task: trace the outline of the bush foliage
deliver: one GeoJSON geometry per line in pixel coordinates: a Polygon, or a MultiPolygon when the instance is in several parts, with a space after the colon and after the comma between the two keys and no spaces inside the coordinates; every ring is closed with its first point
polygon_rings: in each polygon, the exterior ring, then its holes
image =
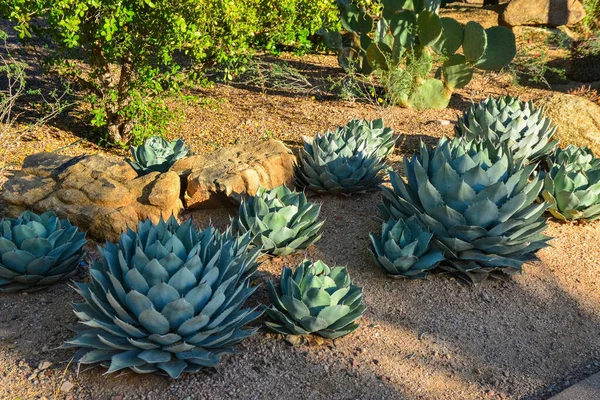
{"type": "Polygon", "coordinates": [[[106,128],[108,140],[115,143],[140,142],[148,136],[163,132],[172,113],[164,100],[164,93],[181,94],[181,89],[193,78],[201,78],[203,69],[213,64],[227,64],[226,71],[247,60],[253,51],[260,49],[275,51],[278,45],[287,45],[302,49],[311,48],[309,37],[324,24],[335,24],[337,12],[334,4],[327,0],[178,0],[8,0],[0,3],[0,14],[17,23],[15,28],[23,40],[38,38],[50,43],[49,60],[55,70],[79,83],[89,94],[87,99],[91,105],[92,125],[106,128]]]}

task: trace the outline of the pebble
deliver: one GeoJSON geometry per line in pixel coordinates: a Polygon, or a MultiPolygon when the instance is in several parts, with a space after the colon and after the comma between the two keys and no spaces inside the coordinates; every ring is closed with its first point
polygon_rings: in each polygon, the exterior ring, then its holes
{"type": "Polygon", "coordinates": [[[38,369],[42,371],[48,369],[51,365],[52,367],[52,363],[48,361],[43,361],[39,363],[38,369]]]}
{"type": "Polygon", "coordinates": [[[69,392],[74,388],[74,384],[69,381],[66,381],[61,385],[60,390],[62,392],[68,393],[69,392]]]}

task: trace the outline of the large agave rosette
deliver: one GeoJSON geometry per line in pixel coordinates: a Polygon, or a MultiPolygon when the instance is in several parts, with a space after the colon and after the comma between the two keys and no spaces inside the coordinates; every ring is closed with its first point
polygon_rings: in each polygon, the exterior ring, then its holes
{"type": "Polygon", "coordinates": [[[445,260],[440,266],[476,282],[482,280],[490,274],[497,277],[521,271],[523,262],[536,259],[536,251],[547,246],[548,237],[542,234],[546,226],[546,220],[541,217],[550,204],[534,202],[544,184],[542,180],[537,179],[530,180],[535,164],[520,169],[520,164],[515,164],[501,148],[491,153],[482,143],[442,138],[435,149],[430,150],[422,142],[420,153],[404,160],[407,183],[394,173],[390,174],[392,188],[384,188],[384,202],[381,208],[384,218],[407,218],[415,215],[433,233],[433,245],[443,253],[445,260]]]}
{"type": "Polygon", "coordinates": [[[62,346],[79,348],[76,359],[83,364],[101,363],[110,373],[127,368],[139,373],[163,372],[174,378],[185,372],[195,372],[205,367],[211,367],[218,363],[222,355],[231,353],[235,344],[252,335],[257,330],[243,327],[262,314],[254,309],[242,308],[246,300],[256,289],[249,285],[248,277],[256,268],[257,251],[247,252],[248,236],[235,237],[228,231],[222,234],[211,227],[197,232],[190,220],[180,225],[173,217],[166,222],[162,220],[156,225],[148,221],[139,223],[137,233],[130,230],[121,235],[118,244],[107,243],[102,252],[102,260],[91,266],[91,283],[77,283],[77,291],[85,301],[73,305],[82,326],[75,329],[77,335],[62,346]]]}

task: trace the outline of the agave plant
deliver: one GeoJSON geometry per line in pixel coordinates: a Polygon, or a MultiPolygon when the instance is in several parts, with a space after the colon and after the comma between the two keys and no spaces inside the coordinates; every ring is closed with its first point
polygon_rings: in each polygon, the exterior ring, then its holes
{"type": "Polygon", "coordinates": [[[587,220],[594,220],[600,218],[600,158],[595,157],[590,149],[570,145],[565,150],[559,149],[548,159],[549,171],[542,175],[544,182],[542,198],[551,204],[549,211],[556,219],[567,221],[582,219],[587,220]]]}
{"type": "Polygon", "coordinates": [[[431,240],[433,236],[419,219],[415,215],[409,218],[396,220],[392,218],[382,223],[382,236],[370,235],[372,246],[370,250],[373,260],[383,271],[395,277],[418,278],[423,278],[442,261],[444,257],[441,252],[431,248],[431,240]]]}
{"type": "Polygon", "coordinates": [[[131,146],[130,150],[134,160],[125,159],[139,175],[144,175],[153,172],[166,172],[178,160],[192,154],[190,150],[183,141],[179,139],[169,142],[159,136],[152,136],[139,146],[131,146]]]}
{"type": "Polygon", "coordinates": [[[536,251],[547,246],[548,237],[542,234],[547,222],[541,216],[550,204],[535,202],[544,182],[539,179],[529,179],[536,165],[531,164],[524,168],[515,168],[515,164],[504,151],[500,151],[492,157],[485,146],[481,143],[455,139],[450,141],[443,137],[433,151],[421,143],[421,152],[409,159],[405,157],[404,162],[407,179],[406,183],[394,173],[390,173],[392,188],[384,188],[384,202],[381,208],[385,219],[392,217],[397,219],[415,216],[433,233],[433,245],[443,253],[445,260],[441,265],[444,269],[458,273],[474,282],[480,281],[490,274],[497,277],[521,271],[523,261],[536,259],[536,251]]]}
{"type": "Polygon", "coordinates": [[[61,220],[51,211],[38,215],[29,211],[25,211],[16,219],[7,218],[0,221],[0,292],[13,292],[25,289],[29,290],[41,288],[72,276],[76,273],[78,266],[84,255],[83,247],[86,242],[85,233],[80,231],[67,220],[61,220]]]}
{"type": "Polygon", "coordinates": [[[356,330],[358,326],[355,322],[364,312],[366,307],[362,302],[362,289],[352,284],[346,268],[342,267],[329,268],[326,264],[320,261],[312,263],[305,259],[298,266],[294,272],[289,268],[283,268],[278,292],[270,280],[268,284],[268,290],[270,298],[273,304],[270,308],[264,307],[267,314],[273,321],[266,322],[267,327],[276,332],[288,335],[303,335],[314,334],[333,339],[343,336],[356,330]]]}
{"type": "Polygon", "coordinates": [[[383,182],[380,172],[386,167],[383,161],[387,155],[393,151],[395,140],[393,131],[389,128],[385,128],[381,119],[373,121],[359,120],[352,119],[346,126],[338,127],[335,132],[328,131],[324,134],[319,134],[313,139],[304,139],[304,149],[300,152],[296,172],[296,178],[299,185],[309,188],[316,192],[325,192],[347,194],[364,191],[376,188],[383,182]]]}
{"type": "Polygon", "coordinates": [[[508,96],[499,99],[490,97],[474,105],[461,117],[459,116],[455,131],[455,135],[470,141],[487,141],[496,146],[505,143],[510,149],[515,160],[522,160],[526,162],[536,162],[552,153],[558,142],[551,139],[556,130],[550,119],[544,116],[542,108],[536,108],[532,102],[523,102],[516,98],[508,96]]]}
{"type": "Polygon", "coordinates": [[[262,249],[263,253],[279,256],[286,255],[305,249],[321,238],[319,232],[324,222],[318,220],[320,205],[309,202],[304,194],[292,191],[283,185],[269,190],[259,188],[256,195],[242,202],[239,208],[239,215],[231,222],[240,233],[252,235],[254,245],[262,249]]]}
{"type": "Polygon", "coordinates": [[[359,139],[365,142],[365,150],[370,153],[376,152],[377,156],[383,159],[389,156],[394,150],[396,140],[394,132],[391,128],[385,126],[382,118],[370,121],[363,119],[351,119],[347,125],[338,127],[336,131],[350,131],[354,137],[359,139]]]}
{"type": "Polygon", "coordinates": [[[148,221],[139,223],[137,234],[130,230],[121,235],[118,244],[107,243],[105,249],[100,249],[103,260],[91,266],[91,283],[77,283],[77,291],[84,299],[84,303],[74,304],[75,313],[83,326],[75,329],[76,336],[62,346],[67,348],[76,347],[80,349],[75,357],[83,364],[101,363],[110,373],[127,368],[139,373],[161,371],[176,379],[184,372],[196,372],[202,368],[216,366],[222,355],[232,352],[232,346],[253,334],[257,329],[244,329],[245,325],[259,317],[263,312],[241,307],[255,289],[249,286],[248,276],[256,269],[257,251],[247,252],[248,237],[237,238],[229,232],[222,234],[212,228],[197,232],[189,220],[181,225],[172,217],[166,222],[161,220],[156,225],[148,221]]]}

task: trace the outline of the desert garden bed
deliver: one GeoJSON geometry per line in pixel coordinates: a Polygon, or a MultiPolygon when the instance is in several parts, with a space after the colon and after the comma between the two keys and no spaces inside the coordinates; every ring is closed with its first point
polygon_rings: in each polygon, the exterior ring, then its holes
{"type": "MultiPolygon", "coordinates": [[[[82,299],[65,281],[42,290],[0,294],[0,397],[10,399],[189,399],[261,398],[370,399],[545,399],[600,369],[600,222],[560,222],[545,214],[550,246],[538,251],[539,260],[523,264],[523,272],[504,280],[487,279],[473,286],[451,274],[434,274],[423,280],[390,279],[371,260],[369,233],[380,233],[382,223],[376,219],[383,194],[371,191],[346,197],[312,193],[308,200],[321,205],[322,238],[298,254],[260,257],[260,265],[251,285],[257,288],[245,305],[251,307],[272,303],[267,289],[269,280],[278,281],[283,267],[296,267],[304,258],[347,267],[353,283],[362,288],[366,309],[355,332],[335,340],[275,334],[264,328],[265,316],[251,323],[259,332],[241,343],[216,366],[193,374],[183,374],[176,380],[160,374],[137,374],[125,369],[108,376],[104,367],[79,365],[73,359],[74,350],[57,348],[74,336],[68,329],[79,322],[71,304],[82,299]]],[[[347,123],[350,118],[381,119],[399,135],[395,150],[388,158],[388,164],[403,177],[406,172],[401,158],[418,150],[420,141],[433,147],[443,135],[452,137],[457,116],[486,96],[514,95],[527,100],[553,95],[551,91],[513,85],[507,74],[476,73],[469,87],[458,90],[444,110],[419,110],[343,101],[329,96],[283,89],[271,90],[244,85],[217,84],[214,89],[201,89],[206,100],[199,106],[180,105],[186,117],[169,138],[181,138],[202,158],[221,148],[280,140],[297,153],[303,138],[347,123]]],[[[59,153],[64,159],[94,152],[121,159],[124,151],[99,147],[81,138],[59,120],[20,140],[8,156],[8,163],[17,169],[26,157],[42,151],[59,153]]],[[[238,213],[236,207],[213,209],[188,209],[181,212],[179,221],[191,220],[199,230],[211,225],[224,230],[238,213]]],[[[326,70],[338,71],[334,56],[311,55],[300,58],[288,55],[283,58],[320,83],[326,70]]],[[[90,240],[85,246],[87,254],[74,282],[90,282],[87,267],[102,258],[96,246],[104,244],[90,240]]],[[[484,25],[494,24],[485,13],[479,17],[484,25]]],[[[585,118],[572,109],[573,120],[585,118]]]]}

